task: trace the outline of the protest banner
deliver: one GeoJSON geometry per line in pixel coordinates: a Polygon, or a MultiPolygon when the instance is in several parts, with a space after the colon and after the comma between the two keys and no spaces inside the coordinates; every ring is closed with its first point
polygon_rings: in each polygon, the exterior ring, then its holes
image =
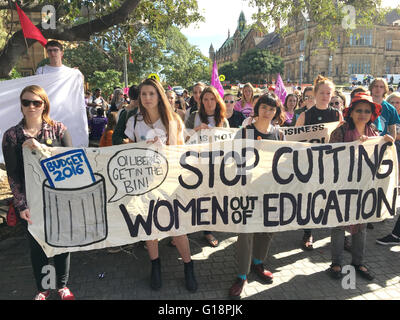
{"type": "Polygon", "coordinates": [[[89,250],[128,244],[143,240],[157,239],[205,230],[240,233],[257,232],[274,232],[310,228],[323,228],[379,221],[394,215],[396,210],[398,168],[396,150],[393,144],[379,137],[369,139],[362,144],[358,141],[350,143],[320,144],[264,140],[255,141],[237,139],[206,144],[175,146],[140,143],[100,148],[50,148],[43,152],[24,150],[27,198],[33,222],[28,229],[49,256],[69,251],[89,250]],[[52,187],[42,167],[51,171],[52,175],[66,180],[62,187],[52,187]],[[87,180],[87,184],[66,184],[80,176],[94,178],[94,182],[87,180]]]}
{"type": "Polygon", "coordinates": [[[218,128],[207,129],[203,129],[196,132],[192,130],[188,133],[189,137],[188,141],[185,141],[187,145],[207,143],[211,143],[215,142],[233,140],[238,130],[241,130],[237,128],[222,128],[218,127],[218,128]]]}
{"type": "Polygon", "coordinates": [[[298,127],[282,127],[281,130],[285,137],[285,140],[289,141],[293,141],[315,143],[325,143],[329,142],[330,135],[338,126],[340,122],[331,122],[329,123],[323,123],[311,125],[302,126],[298,127]]]}

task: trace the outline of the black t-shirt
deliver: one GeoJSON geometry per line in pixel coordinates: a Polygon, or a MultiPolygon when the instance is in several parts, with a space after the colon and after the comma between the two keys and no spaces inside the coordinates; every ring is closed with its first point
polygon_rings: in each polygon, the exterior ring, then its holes
{"type": "Polygon", "coordinates": [[[305,120],[304,125],[308,125],[322,123],[334,122],[339,120],[339,111],[336,109],[329,106],[327,109],[322,109],[324,110],[319,109],[315,106],[313,106],[313,107],[306,111],[305,112],[305,120]]]}
{"type": "Polygon", "coordinates": [[[259,140],[263,139],[270,140],[280,140],[279,130],[278,127],[274,126],[270,127],[270,132],[266,134],[261,132],[257,130],[254,124],[249,124],[246,128],[242,128],[241,130],[236,133],[235,139],[242,139],[240,138],[259,140]]]}
{"type": "Polygon", "coordinates": [[[242,124],[245,119],[246,119],[244,115],[240,112],[235,110],[233,110],[233,112],[232,116],[228,119],[227,119],[229,123],[230,128],[239,128],[242,124]]]}

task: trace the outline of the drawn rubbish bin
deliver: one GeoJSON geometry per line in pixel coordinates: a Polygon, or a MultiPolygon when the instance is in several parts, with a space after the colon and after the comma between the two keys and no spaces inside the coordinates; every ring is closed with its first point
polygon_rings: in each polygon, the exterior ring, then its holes
{"type": "Polygon", "coordinates": [[[52,188],[46,179],[43,184],[43,201],[45,228],[45,240],[48,245],[55,247],[76,247],[87,246],[106,239],[108,234],[106,204],[106,194],[105,181],[103,176],[99,174],[94,174],[96,181],[90,185],[78,188],[52,188]]]}

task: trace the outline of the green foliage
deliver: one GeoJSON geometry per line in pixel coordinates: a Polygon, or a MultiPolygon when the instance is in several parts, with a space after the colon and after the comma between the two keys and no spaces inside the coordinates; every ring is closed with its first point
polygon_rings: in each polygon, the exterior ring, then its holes
{"type": "Polygon", "coordinates": [[[4,78],[0,78],[0,81],[7,80],[15,79],[20,78],[22,78],[22,75],[15,69],[17,68],[13,68],[9,76],[10,77],[4,78]]]}
{"type": "Polygon", "coordinates": [[[93,89],[97,88],[101,88],[102,92],[103,97],[109,96],[113,91],[116,86],[123,87],[123,84],[121,80],[122,74],[123,73],[113,69],[110,69],[104,72],[102,71],[95,71],[92,76],[89,80],[90,87],[93,89]]]}
{"type": "Polygon", "coordinates": [[[207,57],[203,56],[198,48],[190,44],[185,36],[175,27],[170,27],[167,31],[167,37],[165,46],[165,50],[162,50],[163,54],[159,64],[163,67],[161,74],[165,76],[165,80],[170,86],[179,85],[186,87],[190,87],[195,83],[201,81],[208,81],[211,77],[211,62],[207,57]]]}
{"type": "Polygon", "coordinates": [[[241,82],[254,81],[260,80],[266,77],[267,75],[272,74],[282,73],[284,68],[284,64],[281,57],[273,55],[267,50],[251,49],[241,56],[237,62],[224,64],[219,70],[219,74],[224,74],[227,80],[233,82],[236,80],[240,80],[241,82]]]}

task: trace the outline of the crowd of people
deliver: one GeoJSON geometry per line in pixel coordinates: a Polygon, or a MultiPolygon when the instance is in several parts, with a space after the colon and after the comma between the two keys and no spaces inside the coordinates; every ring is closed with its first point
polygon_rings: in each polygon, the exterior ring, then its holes
{"type": "MultiPolygon", "coordinates": [[[[93,94],[88,93],[86,97],[88,121],[91,145],[101,147],[145,141],[149,143],[159,142],[169,145],[183,145],[188,138],[186,129],[197,131],[216,127],[239,128],[236,139],[250,137],[259,140],[285,140],[280,127],[299,126],[339,121],[339,125],[331,134],[329,143],[359,141],[364,142],[370,137],[381,135],[388,141],[396,141],[396,149],[400,151],[400,93],[394,92],[388,96],[389,89],[385,79],[377,78],[370,83],[369,88],[357,87],[352,92],[349,102],[330,79],[318,75],[313,85],[286,95],[285,101],[281,101],[271,88],[261,95],[255,96],[253,86],[248,82],[239,95],[227,90],[222,98],[215,88],[200,82],[193,86],[191,97],[186,89],[181,97],[173,91],[164,89],[159,81],[150,78],[130,87],[126,97],[120,88],[115,88],[112,99],[108,103],[101,95],[101,89],[96,89],[93,94]]],[[[25,192],[22,147],[39,148],[41,143],[52,146],[71,146],[71,138],[66,127],[61,123],[50,118],[50,102],[45,91],[41,87],[32,85],[25,88],[20,95],[21,110],[23,117],[20,123],[5,132],[2,143],[3,153],[15,208],[25,223],[32,223],[25,192]]],[[[228,293],[231,298],[239,298],[247,281],[247,276],[251,270],[265,283],[273,282],[273,275],[264,263],[271,245],[273,233],[240,233],[237,240],[237,251],[238,275],[228,293]]],[[[327,273],[336,280],[341,276],[343,250],[351,250],[352,262],[358,274],[369,281],[374,278],[373,272],[364,264],[366,233],[366,224],[360,224],[343,227],[336,227],[331,229],[331,249],[332,263],[327,273]],[[346,230],[351,236],[351,243],[344,238],[346,230]]],[[[171,238],[170,245],[176,247],[184,263],[185,287],[190,292],[195,292],[198,287],[187,234],[171,238]]],[[[46,300],[50,292],[42,287],[42,268],[49,263],[44,251],[34,238],[27,232],[30,246],[31,260],[38,291],[35,300],[46,300]]],[[[74,295],[67,287],[71,254],[65,253],[54,257],[59,296],[64,300],[74,299],[74,295]]],[[[144,242],[151,262],[150,287],[156,291],[162,287],[161,264],[157,239],[144,242]]],[[[398,218],[392,233],[375,241],[382,245],[400,244],[400,223],[398,218]]],[[[306,229],[301,240],[302,249],[313,251],[313,238],[311,230],[306,229]]],[[[204,231],[204,236],[210,247],[216,247],[220,244],[216,235],[209,231],[204,231]]]]}

